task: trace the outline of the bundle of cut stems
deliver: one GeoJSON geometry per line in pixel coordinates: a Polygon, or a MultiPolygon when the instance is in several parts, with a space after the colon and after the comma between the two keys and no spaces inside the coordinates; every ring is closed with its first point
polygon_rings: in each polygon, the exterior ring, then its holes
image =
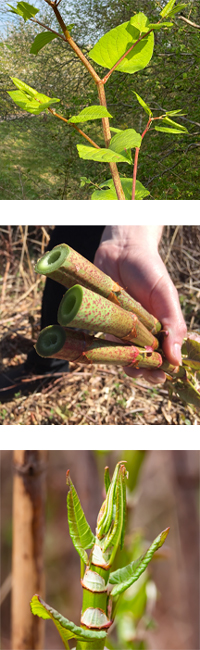
{"type": "Polygon", "coordinates": [[[53,279],[68,288],[72,287],[77,283],[103,296],[108,300],[123,308],[125,311],[132,312],[136,315],[144,326],[154,334],[158,333],[161,329],[161,325],[157,319],[149,313],[136,301],[117,283],[86,259],[66,244],[61,244],[45,254],[38,262],[35,269],[37,273],[43,274],[53,279]]]}
{"type": "Polygon", "coordinates": [[[157,352],[147,350],[131,345],[122,345],[96,338],[85,333],[62,328],[58,325],[53,325],[47,327],[41,331],[36,344],[36,350],[39,355],[45,357],[53,357],[84,364],[99,364],[103,363],[108,364],[126,366],[133,366],[143,368],[154,368],[162,366],[162,356],[157,352]]]}

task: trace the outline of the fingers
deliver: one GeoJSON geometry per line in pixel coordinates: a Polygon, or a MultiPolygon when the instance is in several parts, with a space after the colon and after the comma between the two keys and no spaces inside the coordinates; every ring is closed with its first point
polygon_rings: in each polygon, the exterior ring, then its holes
{"type": "Polygon", "coordinates": [[[153,312],[161,322],[166,335],[163,341],[162,348],[168,361],[174,365],[181,365],[181,348],[183,339],[186,335],[187,329],[181,310],[177,291],[166,271],[159,279],[157,283],[154,287],[151,293],[151,301],[153,312]]]}
{"type": "Polygon", "coordinates": [[[152,383],[153,385],[160,384],[164,383],[166,379],[166,375],[165,374],[160,368],[152,370],[144,369],[138,369],[127,367],[123,367],[123,369],[128,376],[137,379],[141,377],[147,381],[148,383],[152,383]]]}

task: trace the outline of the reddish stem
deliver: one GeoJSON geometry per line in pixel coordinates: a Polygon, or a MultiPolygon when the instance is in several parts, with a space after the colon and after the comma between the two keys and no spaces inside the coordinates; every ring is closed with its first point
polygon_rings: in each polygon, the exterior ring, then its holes
{"type": "MultiPolygon", "coordinates": [[[[133,177],[132,196],[132,200],[135,200],[136,179],[137,173],[137,169],[138,159],[140,147],[136,147],[135,152],[134,162],[133,177]]],[[[141,139],[142,141],[151,124],[153,118],[151,117],[150,117],[147,124],[145,129],[143,133],[142,134],[141,139]]]]}

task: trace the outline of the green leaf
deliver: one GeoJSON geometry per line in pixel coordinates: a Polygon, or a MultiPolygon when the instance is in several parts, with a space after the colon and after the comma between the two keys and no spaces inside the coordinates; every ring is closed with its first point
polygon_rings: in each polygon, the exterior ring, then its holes
{"type": "Polygon", "coordinates": [[[170,27],[170,29],[173,25],[173,23],[168,21],[169,22],[155,23],[157,24],[151,23],[149,25],[149,29],[158,30],[162,29],[164,27],[170,27]]]}
{"type": "Polygon", "coordinates": [[[156,126],[154,127],[156,131],[159,131],[169,133],[182,135],[185,133],[182,130],[173,128],[161,127],[163,126],[159,127],[156,126]]]}
{"type": "Polygon", "coordinates": [[[169,0],[169,2],[165,5],[164,9],[160,12],[160,15],[163,17],[168,16],[168,15],[173,8],[174,5],[176,0],[169,0]]]}
{"type": "Polygon", "coordinates": [[[176,393],[186,404],[191,404],[197,408],[199,411],[200,407],[200,393],[198,389],[189,379],[189,375],[188,374],[186,380],[182,381],[178,381],[172,384],[170,384],[170,389],[176,393]]]}
{"type": "Polygon", "coordinates": [[[108,162],[114,162],[118,163],[121,162],[125,162],[131,165],[130,161],[120,154],[115,153],[115,152],[110,149],[102,148],[96,149],[96,148],[83,145],[77,145],[77,149],[78,151],[79,157],[88,160],[94,160],[94,161],[103,163],[108,162]]]}
{"type": "Polygon", "coordinates": [[[37,115],[53,104],[58,102],[61,100],[56,98],[51,98],[41,93],[39,93],[34,89],[23,82],[16,78],[11,78],[13,82],[19,89],[18,91],[7,91],[15,103],[17,105],[24,110],[33,114],[37,115]]]}
{"type": "Polygon", "coordinates": [[[152,558],[155,552],[158,548],[162,546],[169,532],[169,527],[159,534],[152,544],[149,548],[148,551],[137,560],[132,562],[128,565],[110,574],[109,582],[115,585],[112,590],[111,593],[112,596],[117,596],[122,593],[134,583],[140,576],[145,570],[152,558]]]}
{"type": "Polygon", "coordinates": [[[69,649],[68,640],[74,638],[80,641],[87,641],[87,640],[91,642],[91,647],[95,648],[95,642],[106,637],[106,632],[100,631],[87,630],[75,625],[75,624],[64,617],[58,612],[53,608],[43,601],[41,597],[35,594],[31,600],[30,605],[32,613],[44,619],[52,619],[61,637],[64,644],[65,648],[69,649]]]}
{"type": "MultiPolygon", "coordinates": [[[[141,30],[144,33],[148,31],[149,20],[144,14],[140,13],[132,17],[129,22],[126,22],[111,30],[102,37],[90,52],[89,55],[96,63],[106,68],[111,69],[133,44],[137,41],[141,34],[141,30]]],[[[117,67],[117,71],[125,72],[131,74],[146,67],[152,57],[154,44],[154,36],[152,31],[151,33],[139,42],[123,60],[117,67]]]]}
{"type": "Polygon", "coordinates": [[[41,33],[36,36],[29,52],[37,55],[40,49],[41,49],[47,44],[56,38],[57,38],[57,36],[51,32],[47,31],[41,33]]]}
{"type": "Polygon", "coordinates": [[[127,150],[136,147],[140,147],[142,139],[140,134],[138,133],[133,129],[127,129],[125,130],[120,132],[113,136],[111,140],[108,148],[117,153],[121,153],[124,156],[126,152],[123,150],[127,150]]]}
{"type": "Polygon", "coordinates": [[[139,103],[144,109],[146,113],[150,116],[154,115],[152,113],[152,112],[149,107],[139,95],[134,91],[132,92],[135,94],[137,99],[139,103]]]}
{"type": "Polygon", "coordinates": [[[186,365],[191,366],[189,367],[196,370],[200,370],[200,334],[198,333],[192,332],[194,333],[188,334],[185,344],[187,354],[187,358],[183,360],[183,364],[186,365]]]}
{"type": "Polygon", "coordinates": [[[17,8],[14,8],[12,5],[8,4],[7,6],[11,7],[11,12],[17,14],[22,17],[23,17],[24,21],[26,21],[37,14],[39,11],[39,9],[37,9],[33,6],[26,2],[18,2],[17,4],[17,8]]]}
{"type": "Polygon", "coordinates": [[[94,105],[83,109],[77,116],[73,116],[69,118],[68,122],[75,123],[80,122],[84,122],[95,119],[100,119],[104,117],[107,117],[112,118],[112,116],[108,111],[106,107],[97,105],[94,105]]]}
{"type": "Polygon", "coordinates": [[[95,538],[86,519],[83,511],[76,491],[70,477],[68,472],[67,475],[67,484],[69,485],[70,489],[67,496],[68,520],[69,528],[69,532],[74,546],[86,565],[88,561],[88,557],[85,549],[91,548],[94,544],[95,538]]]}
{"type": "MultiPolygon", "coordinates": [[[[117,200],[117,195],[115,189],[113,180],[109,178],[109,180],[102,183],[99,187],[101,188],[106,187],[110,188],[105,190],[102,189],[94,191],[91,197],[91,200],[117,200]]],[[[125,196],[126,200],[132,200],[132,190],[133,178],[120,178],[122,186],[125,196]]],[[[136,185],[135,200],[141,200],[150,194],[150,193],[140,182],[136,180],[136,185]]]]}

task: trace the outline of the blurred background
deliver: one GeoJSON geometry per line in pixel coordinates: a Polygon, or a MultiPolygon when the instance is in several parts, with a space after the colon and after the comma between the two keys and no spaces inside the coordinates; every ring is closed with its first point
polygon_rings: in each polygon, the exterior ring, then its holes
{"type": "MultiPolygon", "coordinates": [[[[79,579],[79,558],[73,546],[68,530],[66,503],[66,470],[70,468],[70,474],[88,521],[94,533],[97,515],[104,496],[103,485],[104,467],[108,464],[111,476],[117,461],[126,460],[129,473],[127,496],[127,523],[124,550],[117,555],[114,569],[140,556],[163,529],[170,526],[170,533],[164,545],[158,552],[146,571],[134,585],[126,592],[121,600],[113,632],[108,638],[109,647],[118,649],[179,650],[199,650],[199,451],[58,451],[48,451],[46,466],[45,533],[45,550],[44,554],[46,589],[45,601],[63,615],[79,625],[82,595],[79,579]]],[[[11,649],[12,520],[13,451],[1,451],[1,650],[11,649]]],[[[58,633],[51,621],[46,621],[44,650],[60,650],[64,647],[58,633]]]]}

